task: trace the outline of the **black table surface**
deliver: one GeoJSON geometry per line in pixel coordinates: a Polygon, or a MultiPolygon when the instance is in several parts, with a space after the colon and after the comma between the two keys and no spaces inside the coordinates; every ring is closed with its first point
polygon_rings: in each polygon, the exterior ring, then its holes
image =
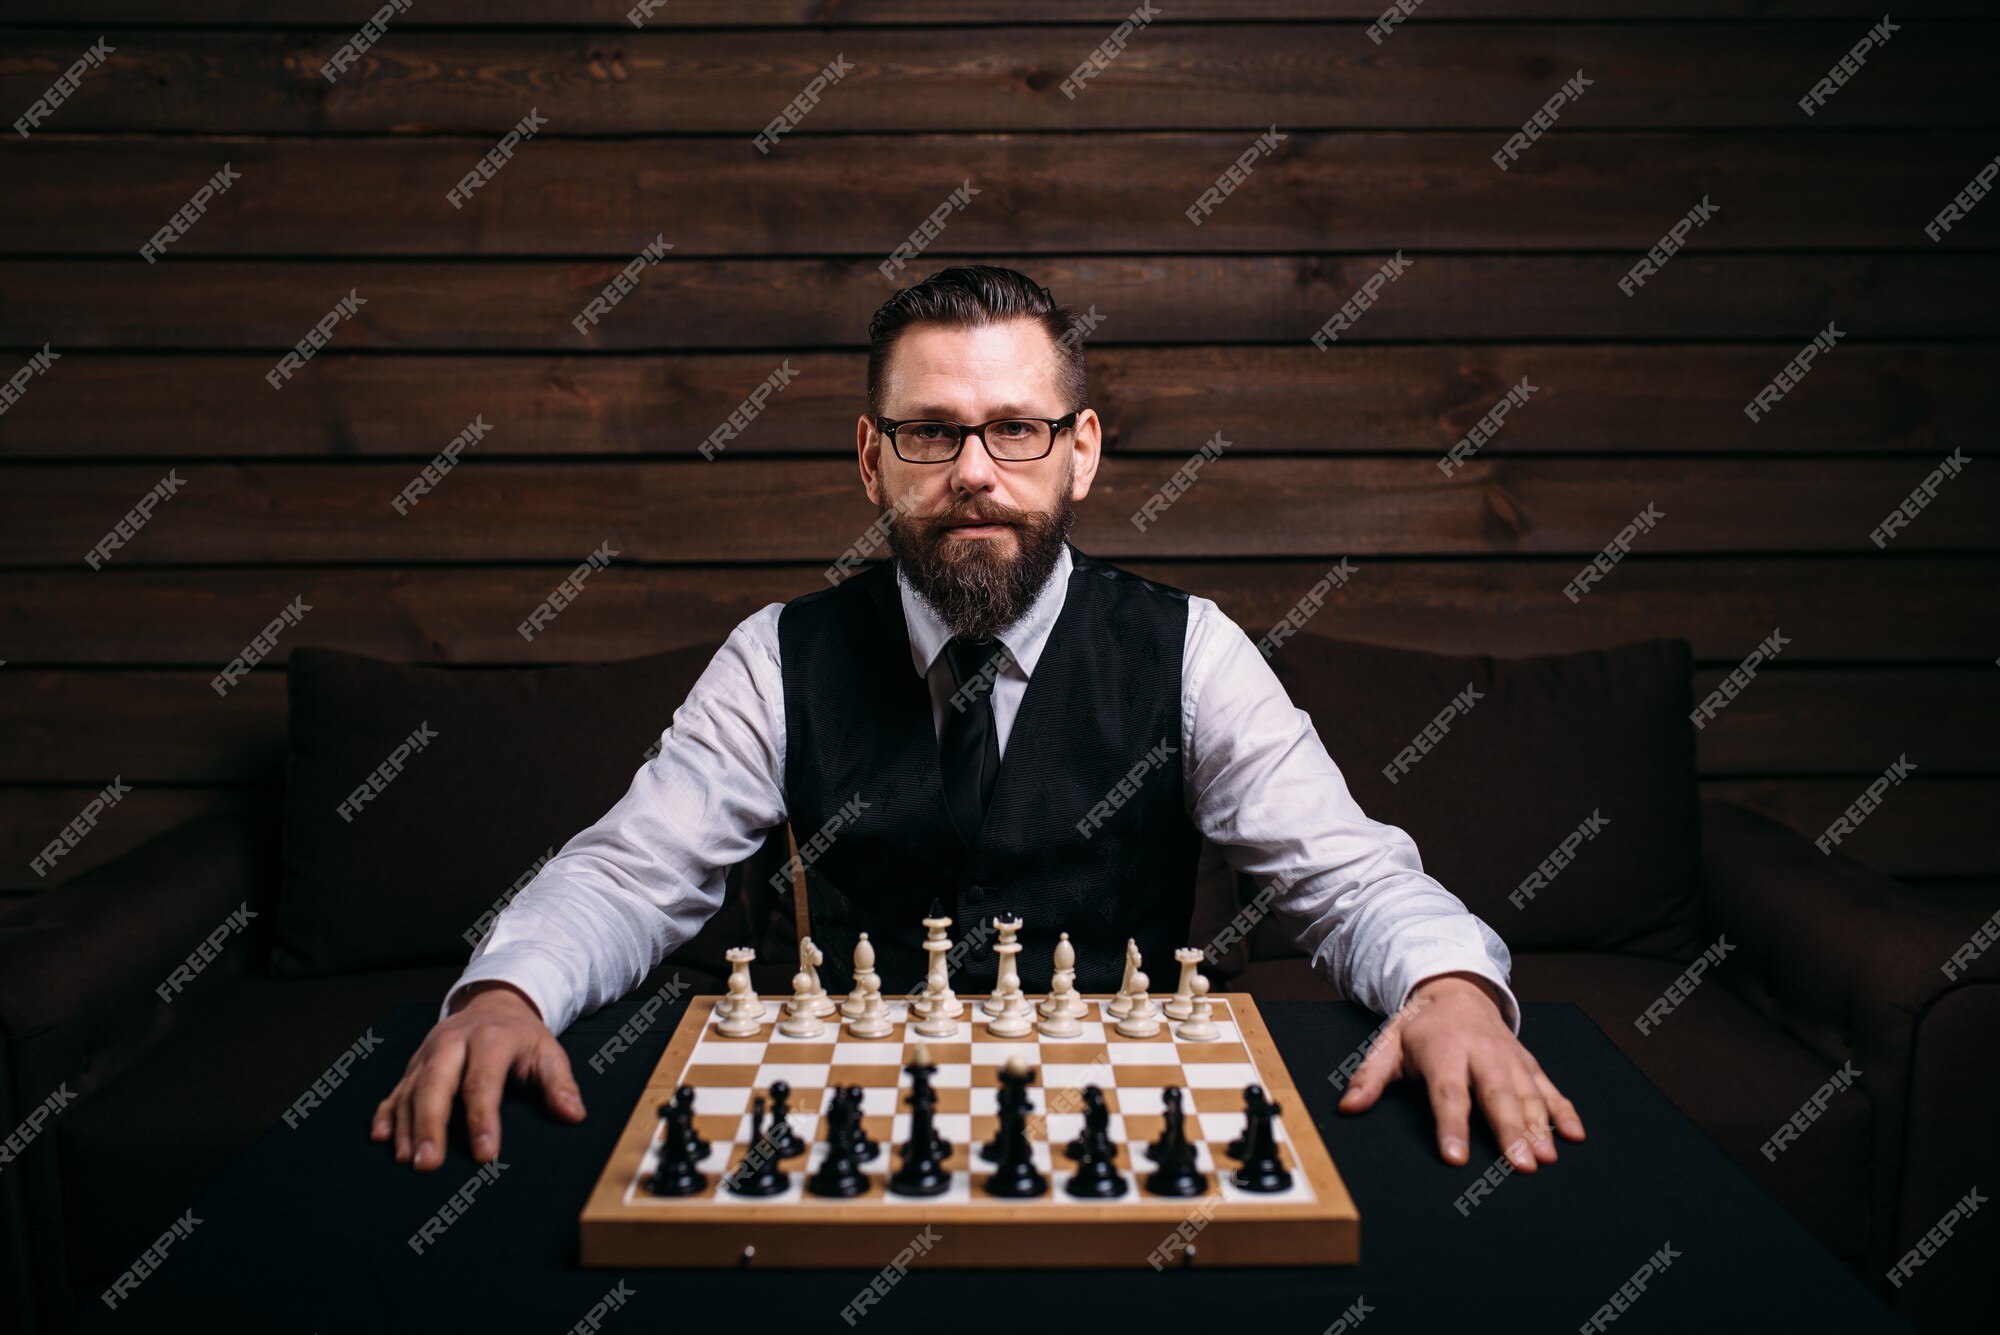
{"type": "Polygon", "coordinates": [[[1604,1329],[1610,1332],[1911,1330],[1702,1135],[1573,1005],[1526,1005],[1522,1038],[1585,1117],[1589,1137],[1534,1174],[1511,1173],[1463,1213],[1453,1202],[1500,1157],[1492,1133],[1477,1122],[1468,1166],[1442,1163],[1421,1088],[1401,1082],[1368,1114],[1339,1114],[1329,1077],[1379,1022],[1349,1003],[1301,1001],[1259,1003],[1288,1069],[1361,1212],[1361,1264],[1351,1267],[1035,1270],[912,1270],[853,1321],[843,1315],[876,1270],[585,1270],[577,1264],[577,1218],[686,1002],[660,1009],[641,1038],[595,1073],[588,1061],[646,998],[638,994],[576,1024],[563,1036],[590,1113],[580,1126],[561,1125],[518,1094],[504,1105],[502,1169],[421,1255],[407,1242],[476,1171],[458,1130],[443,1168],[422,1175],[396,1165],[366,1134],[370,1111],[393,1084],[436,1012],[399,1006],[373,1028],[382,1043],[295,1129],[278,1124],[190,1205],[198,1223],[115,1312],[89,1304],[85,1329],[285,1332],[572,1331],[620,1284],[621,1297],[595,1314],[606,1332],[896,1331],[1037,1333],[1055,1323],[1072,1332],[1257,1330],[1322,1335],[1345,1315],[1360,1332],[1577,1331],[1663,1246],[1673,1258],[1604,1329]]]}

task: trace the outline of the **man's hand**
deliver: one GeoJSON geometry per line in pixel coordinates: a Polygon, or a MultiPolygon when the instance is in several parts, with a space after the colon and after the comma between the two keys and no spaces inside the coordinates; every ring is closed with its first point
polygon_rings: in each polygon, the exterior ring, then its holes
{"type": "Polygon", "coordinates": [[[1550,1123],[1572,1142],[1584,1139],[1584,1128],[1573,1104],[1553,1086],[1535,1059],[1511,1032],[1501,1011],[1498,991],[1474,973],[1451,973],[1427,979],[1412,991],[1402,1010],[1385,1025],[1339,1103],[1342,1112],[1357,1113],[1374,1105],[1390,1080],[1406,1075],[1425,1080],[1435,1114],[1440,1153],[1449,1164],[1464,1164],[1468,1158],[1469,1112],[1474,1095],[1517,1171],[1530,1172],[1558,1157],[1550,1123]]]}
{"type": "Polygon", "coordinates": [[[467,988],[467,999],[426,1036],[394,1090],[377,1106],[370,1135],[377,1142],[395,1139],[394,1160],[427,1172],[443,1163],[446,1129],[455,1099],[462,1093],[473,1160],[484,1163],[497,1159],[500,1139],[499,1104],[507,1079],[538,1085],[551,1112],[572,1123],[582,1120],[585,1111],[566,1054],[524,993],[504,983],[486,983],[467,988]]]}

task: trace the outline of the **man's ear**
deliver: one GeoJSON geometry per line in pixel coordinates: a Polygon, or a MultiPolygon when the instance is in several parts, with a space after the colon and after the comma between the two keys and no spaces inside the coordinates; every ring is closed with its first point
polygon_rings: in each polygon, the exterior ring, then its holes
{"type": "Polygon", "coordinates": [[[1101,458],[1101,421],[1093,409],[1080,410],[1073,434],[1073,469],[1071,485],[1071,501],[1081,501],[1086,497],[1101,458]]]}
{"type": "Polygon", "coordinates": [[[864,414],[857,419],[857,460],[865,493],[872,504],[879,507],[886,504],[881,480],[880,463],[881,448],[878,437],[871,442],[871,437],[875,436],[869,417],[864,414]]]}

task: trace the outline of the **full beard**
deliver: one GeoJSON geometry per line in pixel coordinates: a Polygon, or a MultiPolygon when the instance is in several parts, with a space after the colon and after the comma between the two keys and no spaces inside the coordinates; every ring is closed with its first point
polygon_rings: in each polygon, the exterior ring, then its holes
{"type": "Polygon", "coordinates": [[[1014,509],[988,499],[969,498],[937,517],[920,521],[883,510],[891,552],[911,584],[955,636],[987,640],[1020,618],[1044,587],[1059,558],[1075,516],[1067,470],[1053,510],[1045,512],[1014,509]],[[976,519],[1012,525],[1018,548],[1011,556],[1002,552],[1003,539],[957,539],[947,535],[946,526],[976,519]]]}

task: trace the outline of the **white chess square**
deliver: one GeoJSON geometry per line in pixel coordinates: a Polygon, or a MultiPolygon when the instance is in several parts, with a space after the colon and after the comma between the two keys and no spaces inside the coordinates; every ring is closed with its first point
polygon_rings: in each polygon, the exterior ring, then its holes
{"type": "Polygon", "coordinates": [[[1010,1057],[1017,1057],[1025,1064],[1032,1067],[1041,1059],[1038,1043],[1030,1039],[1016,1041],[976,1040],[971,1044],[971,1064],[978,1065],[1004,1066],[1010,1057]]]}
{"type": "Polygon", "coordinates": [[[1164,1107],[1163,1089],[1159,1087],[1140,1087],[1128,1088],[1120,1087],[1117,1095],[1119,1107],[1122,1112],[1138,1115],[1162,1115],[1164,1107]]]}
{"type": "Polygon", "coordinates": [[[750,1091],[747,1087],[703,1087],[694,1088],[694,1110],[697,1115],[721,1115],[748,1111],[750,1091]]]}
{"type": "Polygon", "coordinates": [[[972,1082],[971,1066],[957,1063],[949,1063],[940,1066],[930,1081],[934,1088],[968,1088],[972,1082]]]}
{"type": "Polygon", "coordinates": [[[1246,1064],[1226,1063],[1202,1063],[1190,1062],[1182,1067],[1186,1084],[1191,1088],[1234,1088],[1239,1090],[1250,1084],[1258,1083],[1255,1067],[1246,1064]]]}
{"type": "Polygon", "coordinates": [[[1176,1063],[1176,1054],[1170,1046],[1164,1044],[1120,1042],[1113,1041],[1108,1048],[1110,1062],[1114,1065],[1172,1065],[1176,1063]]]}
{"type": "Polygon", "coordinates": [[[700,1041],[690,1061],[690,1065],[755,1065],[763,1062],[768,1045],[761,1042],[700,1041]]]}
{"type": "Polygon", "coordinates": [[[1050,1063],[1041,1070],[1041,1083],[1044,1089],[1080,1089],[1087,1085],[1107,1086],[1116,1083],[1111,1077],[1114,1073],[1109,1063],[1100,1064],[1094,1063],[1066,1064],[1050,1063]]]}
{"type": "Polygon", "coordinates": [[[794,1091],[810,1088],[823,1088],[828,1082],[830,1068],[826,1063],[795,1064],[772,1062],[763,1066],[758,1073],[758,1086],[760,1091],[768,1090],[773,1083],[781,1080],[787,1082],[794,1091]]]}
{"type": "Polygon", "coordinates": [[[877,1040],[842,1039],[835,1043],[832,1059],[833,1065],[900,1065],[902,1061],[902,1044],[885,1039],[877,1040]]]}

